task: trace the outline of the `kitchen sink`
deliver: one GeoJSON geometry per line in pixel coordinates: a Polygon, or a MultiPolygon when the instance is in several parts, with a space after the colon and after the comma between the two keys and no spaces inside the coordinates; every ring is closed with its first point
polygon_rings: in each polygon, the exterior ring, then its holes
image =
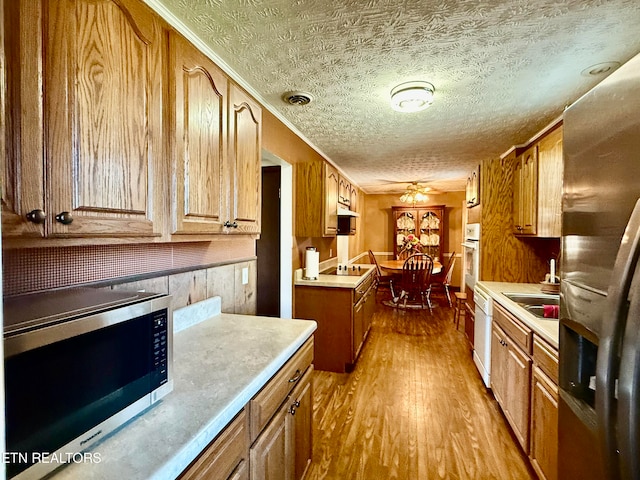
{"type": "Polygon", "coordinates": [[[545,317],[544,314],[544,305],[559,305],[559,295],[547,294],[534,294],[512,293],[507,293],[503,292],[504,295],[511,300],[517,303],[526,310],[537,317],[552,320],[557,320],[557,318],[545,317]]]}
{"type": "Polygon", "coordinates": [[[534,294],[512,293],[502,293],[511,300],[524,306],[531,306],[554,305],[559,305],[559,295],[547,294],[534,294]]]}

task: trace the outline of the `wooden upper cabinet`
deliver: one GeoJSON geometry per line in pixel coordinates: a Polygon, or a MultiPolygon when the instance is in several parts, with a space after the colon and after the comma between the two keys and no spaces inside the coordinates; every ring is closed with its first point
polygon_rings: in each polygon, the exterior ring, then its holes
{"type": "Polygon", "coordinates": [[[358,212],[359,205],[358,204],[358,190],[356,186],[352,184],[350,190],[350,210],[356,212],[358,212]]]}
{"type": "Polygon", "coordinates": [[[141,2],[134,0],[78,0],[45,2],[44,88],[46,195],[46,233],[50,236],[154,237],[162,234],[164,184],[162,130],[163,49],[165,38],[158,17],[141,2]]]}
{"type": "Polygon", "coordinates": [[[557,238],[561,237],[561,212],[562,190],[563,157],[562,144],[562,127],[555,127],[539,140],[528,147],[516,160],[514,171],[513,223],[515,234],[542,237],[557,238]]]}
{"type": "Polygon", "coordinates": [[[537,172],[538,168],[537,145],[534,145],[526,150],[517,158],[514,177],[514,231],[518,234],[536,234],[537,220],[537,172]]]}
{"type": "Polygon", "coordinates": [[[316,237],[335,236],[337,232],[337,209],[339,193],[339,174],[337,170],[325,161],[312,161],[295,165],[296,179],[296,220],[295,224],[296,236],[307,237],[316,237]]]}
{"type": "Polygon", "coordinates": [[[561,217],[562,211],[563,146],[563,128],[560,126],[549,133],[538,142],[538,221],[537,236],[561,238],[562,219],[561,217]]]}
{"type": "Polygon", "coordinates": [[[3,151],[2,178],[2,237],[42,237],[44,233],[45,202],[44,197],[44,165],[42,91],[42,13],[40,3],[27,0],[8,0],[0,3],[3,8],[2,48],[0,54],[1,75],[0,82],[0,126],[2,130],[0,136],[3,151]],[[33,221],[29,221],[26,216],[31,212],[33,221]]]}
{"type": "Polygon", "coordinates": [[[342,205],[345,208],[349,209],[351,201],[351,183],[345,178],[339,175],[339,188],[338,203],[342,205]]]}
{"type": "Polygon", "coordinates": [[[231,181],[229,197],[232,201],[228,208],[231,225],[230,233],[260,233],[261,199],[261,132],[262,110],[259,104],[232,82],[229,89],[230,110],[229,115],[229,160],[230,172],[226,175],[231,181]]]}
{"type": "Polygon", "coordinates": [[[169,87],[171,102],[170,126],[172,179],[171,196],[171,234],[210,234],[222,231],[224,222],[229,220],[224,211],[227,195],[223,185],[223,168],[227,159],[227,78],[217,66],[179,34],[171,31],[169,47],[170,68],[169,87]]]}
{"type": "Polygon", "coordinates": [[[327,163],[324,163],[324,206],[323,210],[324,214],[324,236],[337,235],[337,210],[340,194],[340,176],[337,170],[327,163]]]}

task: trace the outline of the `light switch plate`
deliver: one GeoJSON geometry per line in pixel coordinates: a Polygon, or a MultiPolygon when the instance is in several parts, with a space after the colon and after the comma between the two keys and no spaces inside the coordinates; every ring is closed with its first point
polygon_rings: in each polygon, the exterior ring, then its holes
{"type": "Polygon", "coordinates": [[[248,267],[243,267],[242,270],[242,283],[243,285],[247,285],[249,282],[249,271],[248,267]]]}

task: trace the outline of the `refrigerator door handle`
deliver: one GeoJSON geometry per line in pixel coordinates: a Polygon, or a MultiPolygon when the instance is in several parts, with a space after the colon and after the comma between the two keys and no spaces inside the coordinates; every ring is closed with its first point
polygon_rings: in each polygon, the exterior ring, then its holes
{"type": "Polygon", "coordinates": [[[620,478],[614,412],[616,381],[618,375],[617,360],[627,315],[627,300],[631,284],[640,252],[640,198],[636,203],[624,233],[616,259],[608,291],[597,358],[596,373],[596,411],[598,428],[607,478],[614,480],[620,478]]]}
{"type": "Polygon", "coordinates": [[[616,427],[619,441],[618,446],[620,453],[620,465],[623,479],[640,480],[640,272],[636,272],[630,291],[630,306],[621,347],[621,355],[618,388],[618,418],[616,427]]]}

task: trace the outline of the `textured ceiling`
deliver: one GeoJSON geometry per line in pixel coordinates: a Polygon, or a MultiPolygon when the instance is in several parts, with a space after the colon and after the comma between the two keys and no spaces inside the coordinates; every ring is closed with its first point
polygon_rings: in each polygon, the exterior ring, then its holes
{"type": "Polygon", "coordinates": [[[146,0],[176,18],[214,52],[277,115],[284,119],[367,193],[395,192],[416,179],[443,191],[464,190],[466,177],[480,160],[498,157],[513,145],[523,143],[561,114],[563,109],[607,75],[588,76],[583,70],[603,62],[623,63],[640,51],[640,2],[636,0],[490,0],[486,1],[364,0],[146,0]],[[434,104],[426,110],[408,115],[390,109],[389,92],[396,84],[415,80],[430,81],[436,88],[434,104]],[[282,94],[293,89],[311,93],[315,100],[307,106],[292,106],[282,102],[282,94]]]}

